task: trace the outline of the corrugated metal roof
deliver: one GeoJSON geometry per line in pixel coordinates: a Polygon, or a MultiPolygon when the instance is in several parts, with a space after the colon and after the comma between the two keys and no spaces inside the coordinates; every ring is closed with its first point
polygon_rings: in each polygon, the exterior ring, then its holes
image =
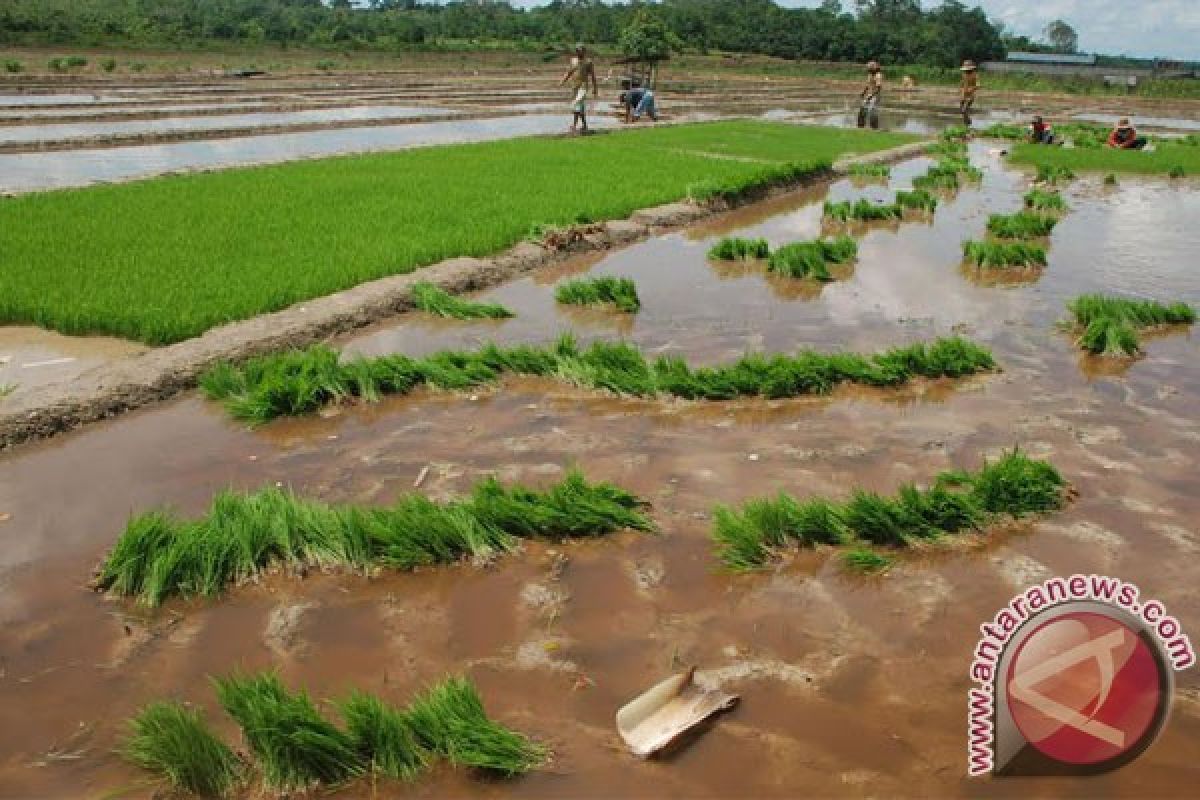
{"type": "Polygon", "coordinates": [[[1044,53],[1010,52],[1007,57],[1007,61],[1012,62],[1076,65],[1095,65],[1097,60],[1095,55],[1073,55],[1044,53]]]}

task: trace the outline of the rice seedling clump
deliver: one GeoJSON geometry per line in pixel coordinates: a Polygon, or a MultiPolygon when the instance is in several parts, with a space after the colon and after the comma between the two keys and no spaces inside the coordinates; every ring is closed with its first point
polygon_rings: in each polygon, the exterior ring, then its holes
{"type": "Polygon", "coordinates": [[[1024,240],[1042,238],[1050,235],[1058,222],[1058,217],[1026,211],[1022,211],[1011,215],[991,215],[987,224],[987,229],[990,234],[999,238],[1024,240]]]}
{"type": "Polygon", "coordinates": [[[857,244],[853,238],[846,236],[841,236],[834,239],[821,239],[790,244],[778,249],[770,256],[768,268],[771,272],[791,278],[806,278],[825,282],[833,280],[827,265],[847,263],[857,257],[857,244]]]}
{"type": "Polygon", "coordinates": [[[1024,203],[1026,208],[1036,212],[1059,212],[1066,211],[1066,205],[1061,195],[1056,192],[1036,188],[1024,195],[1024,203]]]}
{"type": "Polygon", "coordinates": [[[431,688],[413,700],[404,715],[407,724],[422,745],[456,765],[490,770],[508,776],[524,773],[537,767],[545,761],[546,750],[522,735],[494,722],[487,716],[478,692],[468,680],[452,678],[431,688]]]}
{"type": "Polygon", "coordinates": [[[734,238],[727,237],[718,242],[708,253],[708,258],[713,260],[730,261],[764,259],[770,256],[770,248],[768,242],[761,238],[756,239],[734,238]]]}
{"type": "Polygon", "coordinates": [[[591,305],[609,305],[624,313],[634,313],[641,309],[635,283],[631,279],[602,276],[597,278],[571,280],[557,287],[556,292],[556,301],[563,304],[590,306],[591,305]]]}
{"type": "Polygon", "coordinates": [[[1141,351],[1138,331],[1171,325],[1189,325],[1195,322],[1196,310],[1186,303],[1164,304],[1152,301],[1093,294],[1081,296],[1070,302],[1068,306],[1079,346],[1090,353],[1117,358],[1133,357],[1141,351]]]}
{"type": "Polygon", "coordinates": [[[920,189],[915,189],[911,191],[898,191],[896,197],[896,204],[902,208],[932,213],[936,211],[939,202],[936,196],[926,190],[920,189]]]}
{"type": "MultiPolygon", "coordinates": [[[[210,398],[223,402],[232,415],[256,425],[280,416],[310,413],[329,403],[354,397],[370,402],[385,394],[403,394],[423,385],[455,391],[497,381],[503,373],[549,376],[581,386],[635,396],[668,395],[690,399],[725,400],[741,396],[785,397],[827,392],[841,382],[883,386],[899,385],[915,377],[956,377],[995,368],[990,352],[958,337],[902,347],[870,357],[847,354],[749,355],[729,365],[694,370],[678,358],[664,357],[652,362],[630,344],[597,342],[583,351],[569,334],[551,348],[520,346],[508,349],[489,344],[473,352],[443,352],[419,359],[396,355],[339,364],[336,352],[322,346],[252,359],[240,367],[220,363],[201,378],[201,386],[210,398]]],[[[849,243],[836,240],[826,245],[831,258],[851,258],[849,243]]]]}
{"type": "Polygon", "coordinates": [[[346,723],[347,730],[359,755],[373,772],[391,778],[408,781],[413,779],[431,762],[431,755],[422,744],[413,729],[406,714],[392,707],[377,697],[363,692],[355,691],[338,704],[339,711],[346,723]]]}
{"type": "Polygon", "coordinates": [[[891,166],[883,164],[853,163],[848,170],[848,174],[853,177],[868,179],[886,179],[890,177],[891,173],[891,166]]]}
{"type": "Polygon", "coordinates": [[[495,319],[509,318],[514,316],[512,312],[502,306],[496,304],[476,303],[463,300],[450,294],[429,282],[420,282],[411,287],[414,305],[418,309],[437,316],[463,320],[488,318],[495,319]]]}
{"type": "Polygon", "coordinates": [[[391,507],[331,506],[298,498],[290,492],[274,487],[250,494],[226,492],[217,496],[208,515],[200,520],[180,520],[158,511],[133,518],[100,568],[96,586],[155,607],[171,596],[214,597],[230,586],[251,579],[275,565],[293,569],[311,567],[362,570],[376,565],[405,570],[468,558],[482,562],[513,548],[518,538],[599,536],[623,529],[652,530],[654,525],[642,511],[643,502],[609,483],[590,483],[574,469],[560,483],[541,493],[522,487],[504,487],[491,478],[481,482],[465,500],[438,504],[418,494],[404,497],[391,507]]]}
{"type": "MultiPolygon", "coordinates": [[[[889,497],[857,489],[848,501],[838,502],[820,497],[801,501],[783,493],[775,498],[752,500],[737,509],[720,506],[714,512],[713,538],[718,558],[729,570],[744,571],[763,568],[782,548],[864,543],[880,547],[902,547],[962,531],[981,530],[1003,515],[1014,517],[1059,509],[1065,504],[1065,481],[1051,464],[1031,459],[1015,449],[995,462],[985,464],[977,473],[943,473],[928,490],[908,485],[889,497]]],[[[844,558],[866,565],[885,566],[870,550],[868,555],[848,555],[844,558]]]]}
{"type": "Polygon", "coordinates": [[[1038,166],[1036,180],[1039,183],[1050,185],[1056,185],[1060,182],[1067,182],[1075,179],[1076,175],[1070,168],[1062,165],[1043,164],[1038,166]]]}
{"type": "Polygon", "coordinates": [[[265,785],[279,791],[302,791],[318,785],[338,785],[362,773],[363,763],[350,736],[322,717],[306,693],[288,691],[274,673],[256,675],[235,675],[214,680],[220,704],[239,725],[248,745],[262,769],[265,785]]]}
{"type": "Polygon", "coordinates": [[[234,753],[211,730],[199,712],[176,702],[156,702],[146,706],[128,723],[129,733],[120,746],[120,753],[132,763],[161,777],[174,789],[206,797],[224,797],[240,781],[241,765],[234,753]]]}
{"type": "Polygon", "coordinates": [[[853,203],[848,201],[838,202],[826,201],[824,207],[824,217],[843,223],[853,221],[887,221],[901,219],[904,210],[896,204],[877,204],[863,198],[853,203]]]}
{"type": "Polygon", "coordinates": [[[1044,247],[1026,242],[967,241],[964,245],[964,253],[966,261],[982,268],[990,269],[1043,267],[1047,264],[1047,255],[1044,247]]]}
{"type": "Polygon", "coordinates": [[[868,575],[875,575],[888,571],[895,563],[895,559],[879,552],[866,547],[859,547],[846,551],[841,556],[841,561],[844,568],[850,571],[868,575]]]}
{"type": "MultiPolygon", "coordinates": [[[[535,769],[544,763],[549,754],[543,746],[489,718],[476,687],[466,678],[451,677],[416,696],[406,708],[395,708],[373,695],[357,691],[334,704],[347,724],[345,731],[326,719],[304,691],[290,692],[272,671],[213,679],[219,703],[240,727],[251,756],[246,768],[256,767],[266,787],[283,795],[336,788],[368,772],[380,777],[412,781],[440,756],[454,764],[509,777],[535,769]]],[[[175,789],[207,797],[224,797],[247,778],[238,757],[208,729],[199,715],[176,703],[151,703],[129,721],[130,732],[120,752],[134,764],[158,774],[175,789]]]]}

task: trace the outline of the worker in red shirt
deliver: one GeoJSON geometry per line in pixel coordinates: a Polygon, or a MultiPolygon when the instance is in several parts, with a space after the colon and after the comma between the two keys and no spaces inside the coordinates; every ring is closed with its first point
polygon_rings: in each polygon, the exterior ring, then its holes
{"type": "Polygon", "coordinates": [[[1110,134],[1107,143],[1109,147],[1117,149],[1126,149],[1141,150],[1145,148],[1148,143],[1147,138],[1138,136],[1136,129],[1132,126],[1128,118],[1122,118],[1110,134]]]}

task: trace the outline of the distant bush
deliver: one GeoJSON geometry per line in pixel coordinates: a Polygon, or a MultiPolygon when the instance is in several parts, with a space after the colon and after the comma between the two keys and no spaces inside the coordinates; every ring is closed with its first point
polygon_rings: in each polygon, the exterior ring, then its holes
{"type": "Polygon", "coordinates": [[[132,62],[129,64],[129,68],[132,72],[139,73],[143,72],[147,68],[147,64],[144,62],[132,62]]]}
{"type": "Polygon", "coordinates": [[[335,61],[328,59],[324,59],[317,62],[316,69],[327,72],[335,69],[337,65],[335,61]]]}
{"type": "Polygon", "coordinates": [[[19,73],[24,70],[24,66],[21,61],[14,59],[6,59],[3,63],[4,71],[8,73],[19,73]]]}
{"type": "Polygon", "coordinates": [[[117,61],[112,58],[106,58],[100,62],[100,66],[103,71],[107,73],[111,73],[115,71],[117,67],[117,61]]]}

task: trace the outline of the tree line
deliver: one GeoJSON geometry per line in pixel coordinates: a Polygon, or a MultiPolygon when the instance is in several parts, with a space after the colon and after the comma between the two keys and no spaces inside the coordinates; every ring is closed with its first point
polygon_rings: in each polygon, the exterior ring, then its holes
{"type": "Polygon", "coordinates": [[[116,45],[192,47],[230,43],[343,49],[402,49],[510,42],[524,49],[550,51],[576,41],[614,47],[635,15],[650,13],[667,26],[681,46],[696,53],[717,50],[812,60],[859,61],[878,59],[893,64],[956,65],[965,58],[979,60],[1003,58],[1007,50],[1037,47],[1027,39],[1009,37],[980,10],[957,0],[946,0],[934,9],[923,10],[918,0],[828,0],[816,9],[787,9],[770,0],[669,0],[613,4],[599,0],[558,0],[532,9],[514,8],[506,2],[479,0],[437,3],[412,0],[83,0],[0,0],[0,39],[1,43],[91,46],[116,45]]]}

